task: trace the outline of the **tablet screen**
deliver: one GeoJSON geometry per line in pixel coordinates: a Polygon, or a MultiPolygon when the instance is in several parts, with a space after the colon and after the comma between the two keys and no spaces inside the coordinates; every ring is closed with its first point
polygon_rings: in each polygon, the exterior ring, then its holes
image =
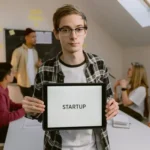
{"type": "Polygon", "coordinates": [[[87,86],[78,85],[72,86],[74,85],[70,85],[64,86],[66,85],[62,86],[47,86],[47,112],[46,110],[47,116],[47,128],[68,128],[89,127],[98,127],[102,126],[103,119],[102,119],[104,111],[103,109],[101,108],[106,109],[102,107],[103,98],[102,94],[103,94],[101,85],[85,85],[87,86]]]}

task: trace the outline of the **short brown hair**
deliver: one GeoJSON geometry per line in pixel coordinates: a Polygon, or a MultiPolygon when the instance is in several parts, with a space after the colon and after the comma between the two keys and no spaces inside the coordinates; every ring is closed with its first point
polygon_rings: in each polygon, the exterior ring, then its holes
{"type": "Polygon", "coordinates": [[[86,28],[87,26],[87,20],[85,14],[78,9],[73,5],[67,4],[57,9],[53,16],[53,25],[55,30],[58,31],[59,26],[60,22],[60,21],[62,18],[63,17],[69,15],[76,14],[80,16],[81,16],[84,21],[85,25],[86,28]]]}
{"type": "Polygon", "coordinates": [[[12,65],[10,63],[6,62],[0,62],[0,82],[2,82],[6,76],[7,75],[11,73],[12,65]]]}

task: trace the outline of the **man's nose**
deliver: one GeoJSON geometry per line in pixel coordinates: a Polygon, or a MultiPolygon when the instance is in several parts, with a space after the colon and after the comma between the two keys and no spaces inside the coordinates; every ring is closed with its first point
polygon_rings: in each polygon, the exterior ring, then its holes
{"type": "Polygon", "coordinates": [[[77,37],[75,30],[72,30],[70,34],[70,37],[74,39],[74,38],[78,38],[77,37]]]}

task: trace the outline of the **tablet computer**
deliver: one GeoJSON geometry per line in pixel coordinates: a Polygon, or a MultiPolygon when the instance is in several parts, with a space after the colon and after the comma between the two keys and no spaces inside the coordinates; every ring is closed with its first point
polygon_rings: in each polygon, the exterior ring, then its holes
{"type": "Polygon", "coordinates": [[[45,111],[43,114],[43,129],[46,130],[52,130],[56,129],[60,130],[69,129],[84,129],[97,128],[106,126],[105,108],[106,102],[106,88],[105,84],[99,83],[61,83],[63,84],[55,83],[49,83],[51,84],[47,84],[43,85],[43,98],[45,105],[45,111]]]}

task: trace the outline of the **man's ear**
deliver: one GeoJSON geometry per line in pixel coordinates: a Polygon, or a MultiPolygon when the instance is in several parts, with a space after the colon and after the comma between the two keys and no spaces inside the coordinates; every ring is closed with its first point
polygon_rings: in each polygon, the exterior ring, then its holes
{"type": "Polygon", "coordinates": [[[27,36],[25,36],[25,42],[27,40],[27,36]]]}
{"type": "Polygon", "coordinates": [[[87,35],[87,29],[85,32],[85,39],[87,35]]]}
{"type": "Polygon", "coordinates": [[[8,79],[8,75],[6,75],[3,80],[3,81],[8,79]]]}
{"type": "Polygon", "coordinates": [[[53,31],[53,32],[56,39],[59,40],[59,36],[58,31],[57,32],[54,28],[53,31]]]}

